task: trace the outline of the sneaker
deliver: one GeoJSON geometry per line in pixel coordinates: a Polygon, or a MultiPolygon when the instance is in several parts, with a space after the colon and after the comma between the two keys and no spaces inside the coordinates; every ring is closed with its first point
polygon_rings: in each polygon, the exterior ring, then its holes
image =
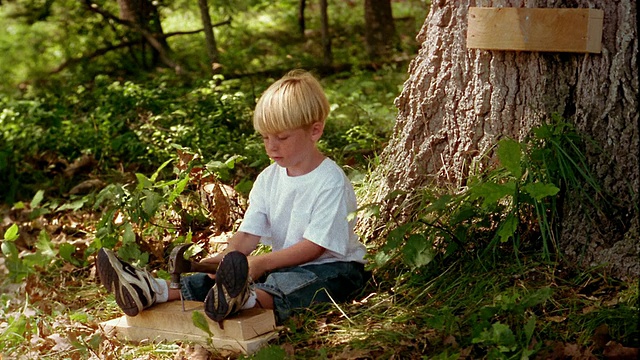
{"type": "Polygon", "coordinates": [[[137,268],[126,262],[119,259],[112,250],[102,248],[98,251],[96,263],[97,272],[101,283],[105,286],[107,290],[115,295],[116,302],[126,315],[131,316],[135,316],[144,309],[153,305],[156,299],[156,292],[152,286],[156,284],[150,273],[137,268]]]}
{"type": "Polygon", "coordinates": [[[222,320],[239,311],[250,296],[251,291],[249,286],[250,280],[248,273],[248,264],[247,257],[242,253],[237,251],[233,251],[224,256],[216,272],[216,281],[214,285],[208,293],[205,299],[205,313],[211,319],[221,324],[222,320]]]}

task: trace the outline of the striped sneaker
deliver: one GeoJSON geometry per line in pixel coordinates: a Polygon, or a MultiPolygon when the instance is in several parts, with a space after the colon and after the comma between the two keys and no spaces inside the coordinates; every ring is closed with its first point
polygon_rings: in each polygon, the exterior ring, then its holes
{"type": "Polygon", "coordinates": [[[249,286],[250,280],[248,273],[248,263],[247,258],[242,252],[234,251],[225,255],[220,263],[216,273],[216,282],[207,295],[205,299],[205,312],[208,317],[213,320],[220,323],[227,317],[236,313],[240,310],[251,294],[251,290],[249,286]]]}
{"type": "Polygon", "coordinates": [[[144,309],[153,305],[156,299],[156,291],[154,289],[155,282],[152,277],[147,271],[139,269],[126,262],[119,259],[112,250],[102,248],[98,251],[96,263],[97,272],[101,283],[110,292],[114,294],[116,302],[126,315],[131,316],[135,316],[144,309]]]}

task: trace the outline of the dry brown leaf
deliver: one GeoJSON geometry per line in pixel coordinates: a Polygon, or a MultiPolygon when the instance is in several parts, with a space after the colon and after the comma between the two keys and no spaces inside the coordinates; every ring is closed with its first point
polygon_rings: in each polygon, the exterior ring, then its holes
{"type": "Polygon", "coordinates": [[[557,354],[562,354],[565,358],[586,360],[597,359],[592,353],[590,348],[583,348],[577,344],[557,343],[553,351],[557,354]]]}
{"type": "Polygon", "coordinates": [[[66,167],[64,171],[64,175],[69,178],[74,176],[78,172],[81,170],[85,170],[90,167],[94,166],[96,163],[96,161],[91,154],[86,154],[76,159],[73,163],[66,167]]]}
{"type": "Polygon", "coordinates": [[[75,266],[70,263],[66,262],[62,265],[61,271],[68,273],[69,273],[75,270],[76,269],[75,266]]]}
{"type": "Polygon", "coordinates": [[[294,357],[295,353],[295,349],[293,345],[290,343],[286,343],[281,346],[287,355],[287,357],[294,357]]]}
{"type": "Polygon", "coordinates": [[[605,358],[613,360],[634,360],[639,358],[640,354],[638,348],[634,348],[626,347],[621,344],[614,341],[611,341],[606,344],[603,354],[605,358]]]}
{"type": "Polygon", "coordinates": [[[473,349],[473,347],[462,348],[459,354],[459,358],[462,359],[468,358],[471,354],[473,349]]]}
{"type": "Polygon", "coordinates": [[[204,205],[208,210],[214,222],[218,234],[230,230],[232,223],[230,216],[231,209],[230,202],[230,197],[234,194],[230,192],[234,190],[217,182],[204,184],[201,188],[201,196],[204,205]]]}
{"type": "Polygon", "coordinates": [[[194,154],[190,154],[179,149],[177,151],[179,161],[176,165],[176,166],[179,170],[183,171],[187,169],[189,163],[195,158],[194,154]]]}
{"type": "Polygon", "coordinates": [[[580,346],[576,344],[564,344],[564,347],[563,352],[565,356],[568,356],[574,358],[579,358],[582,353],[581,352],[580,346]]]}
{"type": "Polygon", "coordinates": [[[224,231],[228,230],[229,222],[230,209],[229,202],[228,198],[223,191],[219,183],[216,183],[213,190],[214,196],[214,204],[215,208],[213,209],[212,214],[217,225],[220,231],[224,231]]]}
{"type": "Polygon", "coordinates": [[[595,346],[599,349],[600,349],[604,348],[611,338],[609,333],[609,329],[607,324],[606,323],[598,326],[594,331],[594,335],[592,336],[592,340],[595,346]]]}
{"type": "Polygon", "coordinates": [[[443,343],[445,345],[449,345],[454,349],[458,347],[458,344],[454,336],[450,335],[444,338],[443,343]]]}
{"type": "Polygon", "coordinates": [[[59,334],[55,333],[46,338],[52,340],[56,343],[55,344],[51,350],[54,351],[60,351],[60,352],[69,350],[73,348],[72,344],[70,343],[68,339],[64,337],[59,334]]]}
{"type": "Polygon", "coordinates": [[[335,357],[337,359],[350,359],[348,360],[354,359],[369,358],[370,356],[370,351],[369,351],[362,349],[353,349],[347,346],[342,352],[335,357]]]}
{"type": "Polygon", "coordinates": [[[548,316],[550,317],[546,317],[546,320],[553,322],[560,323],[565,321],[566,319],[566,317],[564,316],[548,316]]]}
{"type": "Polygon", "coordinates": [[[87,194],[94,190],[98,190],[104,187],[105,183],[99,179],[89,179],[80,183],[72,188],[69,192],[70,195],[83,194],[87,194]]]}
{"type": "Polygon", "coordinates": [[[612,307],[618,304],[619,303],[619,299],[616,297],[613,298],[608,300],[605,300],[603,303],[603,305],[607,306],[612,307]]]}
{"type": "Polygon", "coordinates": [[[187,345],[186,348],[181,348],[174,358],[174,360],[208,360],[211,353],[207,349],[200,345],[196,344],[197,345],[187,345]]]}

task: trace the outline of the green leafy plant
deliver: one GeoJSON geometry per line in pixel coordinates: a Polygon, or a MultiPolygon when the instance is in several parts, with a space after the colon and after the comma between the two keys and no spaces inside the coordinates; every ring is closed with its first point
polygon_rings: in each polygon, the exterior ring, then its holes
{"type": "Polygon", "coordinates": [[[19,252],[14,242],[18,237],[18,233],[19,229],[17,225],[13,223],[5,232],[2,240],[1,247],[2,253],[5,257],[6,261],[6,265],[10,274],[10,279],[14,282],[20,281],[22,279],[28,274],[30,270],[19,257],[19,252]]]}
{"type": "Polygon", "coordinates": [[[214,335],[210,329],[208,322],[205,316],[199,311],[194,311],[192,314],[192,322],[195,326],[203,331],[209,335],[209,337],[213,337],[214,335]]]}
{"type": "MultiPolygon", "coordinates": [[[[412,220],[390,231],[384,244],[374,258],[376,265],[382,266],[393,259],[401,259],[405,265],[413,269],[424,267],[436,259],[445,259],[463,252],[473,251],[483,255],[493,254],[510,243],[510,248],[517,257],[523,246],[540,250],[547,259],[557,254],[558,208],[558,200],[568,188],[587,195],[601,191],[586,165],[582,149],[582,141],[575,129],[558,117],[554,115],[550,121],[533,129],[530,137],[520,142],[505,137],[497,143],[495,150],[500,166],[470,177],[465,187],[454,193],[438,193],[426,188],[417,198],[416,215],[412,220]]],[[[391,196],[402,195],[394,192],[391,196]]]]}
{"type": "Polygon", "coordinates": [[[77,182],[98,173],[116,177],[114,169],[133,169],[140,173],[152,173],[161,163],[175,156],[173,144],[192,149],[208,159],[227,159],[240,154],[248,160],[242,171],[252,178],[268,161],[249,119],[254,100],[251,94],[251,83],[243,83],[218,77],[213,80],[202,80],[189,86],[179,83],[180,79],[175,77],[159,77],[149,82],[119,81],[101,74],[95,78],[91,88],[85,84],[67,87],[65,92],[52,91],[32,94],[18,99],[0,98],[3,108],[0,114],[0,166],[0,179],[11,185],[0,192],[0,200],[11,202],[23,200],[17,194],[32,196],[40,189],[45,189],[53,196],[64,197],[77,182]],[[93,167],[71,179],[64,173],[72,161],[84,154],[96,160],[93,167]]]}
{"type": "Polygon", "coordinates": [[[494,304],[482,307],[470,317],[473,326],[471,335],[473,344],[478,344],[489,353],[491,358],[501,358],[505,354],[509,354],[509,358],[515,357],[526,358],[535,352],[537,348],[531,349],[530,347],[536,327],[537,319],[534,311],[536,307],[543,304],[552,298],[553,292],[548,286],[529,293],[515,290],[499,294],[494,297],[494,304]]]}
{"type": "Polygon", "coordinates": [[[47,270],[56,258],[58,254],[51,241],[50,237],[44,230],[39,233],[37,241],[35,245],[35,251],[21,255],[15,243],[18,238],[18,226],[14,223],[5,233],[1,246],[2,254],[5,256],[7,269],[9,270],[10,281],[14,282],[18,282],[22,280],[31,273],[36,273],[36,268],[40,268],[47,270]]]}
{"type": "MultiPolygon", "coordinates": [[[[203,162],[200,155],[191,153],[187,148],[176,146],[177,156],[173,159],[167,160],[149,177],[141,173],[136,173],[136,182],[129,184],[111,184],[104,188],[96,197],[94,208],[102,211],[103,215],[96,227],[96,238],[86,253],[85,257],[91,254],[101,247],[118,248],[118,255],[123,259],[139,265],[144,265],[149,262],[149,253],[143,249],[150,249],[150,243],[160,243],[168,239],[170,243],[175,244],[192,241],[193,234],[214,226],[225,231],[226,222],[213,215],[211,205],[204,197],[209,196],[204,191],[203,185],[212,184],[219,188],[222,179],[231,181],[230,172],[245,159],[241,156],[233,156],[223,162],[215,160],[203,162]],[[172,163],[176,163],[171,176],[168,168],[172,163]]],[[[241,181],[235,186],[239,193],[248,193],[252,185],[251,181],[241,181]]],[[[228,204],[222,210],[229,212],[228,204]]]]}
{"type": "MultiPolygon", "coordinates": [[[[52,267],[58,258],[58,251],[52,242],[49,234],[44,229],[39,231],[34,251],[22,253],[16,245],[16,241],[20,238],[19,226],[14,222],[5,232],[1,243],[1,251],[5,258],[7,268],[9,272],[9,279],[13,282],[20,282],[30,274],[36,273],[38,269],[46,271],[52,267]]],[[[42,204],[44,197],[44,191],[37,192],[29,205],[30,210],[28,218],[32,220],[44,215],[54,212],[63,207],[56,203],[51,204],[49,203],[42,204]]],[[[14,209],[21,209],[27,206],[19,202],[14,205],[14,209]]]]}
{"type": "Polygon", "coordinates": [[[182,172],[175,179],[163,180],[159,178],[160,174],[173,160],[168,160],[160,166],[152,176],[148,177],[140,173],[136,174],[137,183],[129,185],[110,184],[101,191],[96,198],[94,209],[102,208],[103,215],[96,227],[96,238],[86,255],[91,254],[101,247],[114,248],[118,245],[118,255],[126,261],[130,261],[142,266],[149,262],[149,254],[140,249],[141,243],[146,241],[142,237],[151,237],[161,238],[162,233],[175,234],[176,239],[186,235],[187,231],[182,228],[178,218],[163,216],[168,212],[173,210],[177,199],[185,189],[189,180],[189,172],[182,172]]]}

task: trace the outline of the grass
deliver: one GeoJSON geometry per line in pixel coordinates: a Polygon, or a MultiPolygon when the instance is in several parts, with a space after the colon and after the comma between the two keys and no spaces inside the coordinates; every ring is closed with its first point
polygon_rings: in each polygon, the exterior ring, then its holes
{"type": "MultiPolygon", "coordinates": [[[[548,357],[563,354],[579,354],[578,358],[591,356],[600,357],[615,345],[628,349],[640,347],[638,328],[638,285],[613,279],[596,270],[582,271],[561,266],[556,262],[543,261],[540,254],[526,254],[517,265],[507,255],[490,264],[471,258],[461,258],[443,267],[429,267],[412,272],[400,266],[376,271],[363,295],[350,304],[317,306],[302,312],[289,319],[279,337],[250,358],[297,358],[320,359],[338,357],[361,358],[427,358],[431,359],[548,357]]],[[[83,359],[93,355],[99,358],[137,359],[141,357],[156,359],[173,359],[189,351],[194,343],[130,344],[106,335],[99,328],[99,322],[122,315],[113,298],[97,285],[92,267],[78,268],[60,262],[47,271],[31,274],[20,287],[3,282],[0,312],[1,354],[10,358],[83,359]],[[22,318],[22,329],[15,326],[18,318],[22,318]]],[[[211,352],[209,359],[224,359],[229,355],[211,352]]]]}
{"type": "Polygon", "coordinates": [[[616,282],[617,291],[611,292],[604,298],[586,295],[584,287],[572,281],[573,276],[586,276],[602,283],[613,281],[597,273],[567,274],[549,264],[539,263],[532,259],[522,266],[516,266],[506,258],[487,271],[476,261],[465,259],[452,264],[440,274],[433,277],[412,275],[402,284],[380,283],[366,300],[354,303],[345,308],[350,320],[340,316],[340,312],[332,310],[320,315],[321,321],[311,322],[299,337],[280,340],[279,345],[304,341],[297,354],[304,358],[322,358],[326,353],[327,344],[331,344],[331,354],[350,353],[365,358],[456,358],[485,358],[495,356],[507,358],[520,358],[523,354],[534,355],[565,348],[576,349],[582,354],[602,354],[605,346],[595,338],[597,331],[607,325],[606,338],[637,348],[638,330],[631,330],[637,322],[637,286],[616,282]],[[492,335],[491,328],[502,324],[513,337],[492,335]],[[338,329],[329,338],[317,339],[326,327],[338,329]],[[621,302],[606,302],[625,294],[628,298],[621,302]],[[342,334],[352,334],[347,340],[342,334]]]}

